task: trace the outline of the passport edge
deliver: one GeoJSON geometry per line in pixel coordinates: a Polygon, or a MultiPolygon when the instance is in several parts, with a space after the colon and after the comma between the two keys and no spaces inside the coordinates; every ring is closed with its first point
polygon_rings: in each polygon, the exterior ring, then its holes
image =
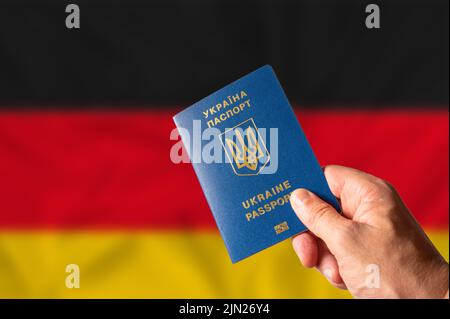
{"type": "Polygon", "coordinates": [[[176,114],[172,117],[176,123],[175,119],[187,111],[193,108],[204,101],[208,99],[214,95],[223,91],[229,86],[234,84],[244,79],[253,75],[254,73],[259,72],[262,70],[267,69],[274,75],[278,82],[279,82],[274,71],[273,67],[269,64],[264,64],[264,65],[251,72],[246,74],[231,82],[223,86],[217,90],[209,94],[205,97],[192,104],[176,114]]]}

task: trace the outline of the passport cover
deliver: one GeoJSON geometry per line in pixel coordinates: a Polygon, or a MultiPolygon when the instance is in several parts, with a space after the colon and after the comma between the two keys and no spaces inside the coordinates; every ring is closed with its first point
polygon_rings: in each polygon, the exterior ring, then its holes
{"type": "Polygon", "coordinates": [[[306,230],[290,206],[289,196],[296,188],[307,188],[339,210],[339,204],[331,192],[318,162],[300,126],[285,94],[272,68],[266,65],[217,91],[174,116],[174,120],[192,163],[231,259],[234,263],[292,236],[306,230]],[[212,139],[220,146],[214,150],[221,153],[222,161],[209,162],[202,160],[202,150],[212,139]],[[194,134],[204,133],[207,128],[210,132],[210,141],[198,141],[194,134]]]}

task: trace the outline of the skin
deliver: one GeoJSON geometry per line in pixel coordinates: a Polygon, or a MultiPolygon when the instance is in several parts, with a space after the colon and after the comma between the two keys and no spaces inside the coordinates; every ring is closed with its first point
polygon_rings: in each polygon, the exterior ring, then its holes
{"type": "Polygon", "coordinates": [[[343,215],[338,214],[334,208],[306,189],[296,189],[291,196],[291,204],[298,217],[311,230],[293,237],[293,247],[303,265],[308,268],[315,267],[336,287],[348,290],[355,298],[448,298],[449,282],[449,265],[433,245],[404,204],[395,189],[385,181],[376,177],[354,169],[334,165],[325,167],[324,173],[332,192],[340,201],[343,215]],[[378,278],[373,276],[379,272],[378,278]]]}

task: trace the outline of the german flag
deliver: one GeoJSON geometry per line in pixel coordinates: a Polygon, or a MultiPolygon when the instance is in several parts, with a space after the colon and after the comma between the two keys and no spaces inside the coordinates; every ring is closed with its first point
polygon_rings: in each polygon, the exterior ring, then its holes
{"type": "Polygon", "coordinates": [[[390,181],[398,190],[405,202],[442,254],[448,261],[449,173],[448,60],[449,52],[448,1],[430,0],[426,1],[404,0],[376,1],[380,8],[380,29],[367,29],[365,23],[367,1],[351,0],[332,1],[136,0],[79,0],[80,29],[68,29],[65,24],[67,0],[5,0],[0,3],[0,298],[305,298],[349,297],[348,293],[334,288],[315,271],[302,268],[288,240],[235,265],[231,264],[191,165],[175,164],[170,161],[172,116],[185,107],[260,66],[271,63],[277,73],[321,164],[338,164],[361,169],[390,181]],[[66,287],[67,265],[79,265],[80,288],[66,287]]]}

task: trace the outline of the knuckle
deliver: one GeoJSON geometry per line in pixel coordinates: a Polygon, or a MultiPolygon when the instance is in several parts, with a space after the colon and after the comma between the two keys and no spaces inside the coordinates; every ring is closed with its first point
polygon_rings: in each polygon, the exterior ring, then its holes
{"type": "Polygon", "coordinates": [[[380,192],[384,194],[393,194],[395,193],[395,189],[394,188],[389,182],[385,180],[380,178],[376,178],[375,182],[380,192]]]}
{"type": "Polygon", "coordinates": [[[394,187],[388,182],[387,181],[377,177],[373,177],[373,178],[368,185],[367,191],[371,198],[384,199],[385,202],[395,202],[396,197],[397,193],[394,187]]]}
{"type": "Polygon", "coordinates": [[[390,216],[396,211],[399,206],[401,199],[398,193],[394,187],[388,182],[384,180],[380,180],[381,185],[380,188],[379,192],[379,196],[384,204],[385,209],[388,216],[390,216]]]}
{"type": "Polygon", "coordinates": [[[385,180],[381,179],[380,182],[380,186],[385,192],[390,193],[395,193],[395,190],[391,183],[385,180]]]}
{"type": "Polygon", "coordinates": [[[323,220],[326,214],[329,213],[329,208],[327,204],[323,203],[319,203],[314,206],[311,213],[310,222],[313,228],[317,228],[323,220]]]}

